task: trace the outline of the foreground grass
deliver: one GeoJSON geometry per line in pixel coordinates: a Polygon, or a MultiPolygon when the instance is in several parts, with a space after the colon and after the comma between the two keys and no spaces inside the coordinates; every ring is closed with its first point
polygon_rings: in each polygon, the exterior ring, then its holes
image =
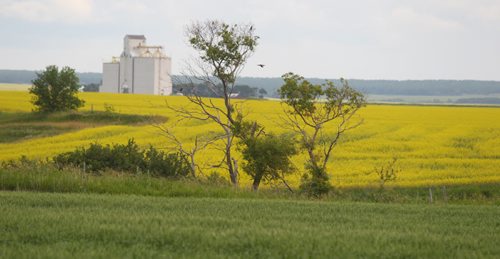
{"type": "MultiPolygon", "coordinates": [[[[305,200],[309,198],[300,194],[297,189],[293,194],[283,187],[273,188],[264,185],[259,192],[252,192],[249,186],[242,185],[238,188],[234,188],[222,177],[200,177],[196,179],[183,179],[177,180],[155,177],[145,174],[129,174],[114,172],[105,172],[99,175],[84,173],[78,168],[69,168],[61,171],[48,164],[30,164],[28,160],[26,165],[11,166],[7,163],[0,167],[0,190],[69,193],[86,193],[138,195],[168,197],[201,197],[226,198],[277,199],[305,200]]],[[[432,189],[433,203],[446,204],[493,204],[500,205],[500,184],[483,184],[481,185],[460,185],[394,188],[381,189],[377,187],[353,188],[337,188],[328,196],[322,198],[323,200],[338,201],[354,201],[369,202],[429,204],[429,189],[432,189]]]]}
{"type": "Polygon", "coordinates": [[[28,193],[24,192],[0,192],[0,230],[0,258],[32,257],[61,258],[97,257],[104,258],[158,257],[219,258],[235,258],[239,257],[268,258],[397,257],[444,258],[498,258],[500,254],[499,241],[500,225],[498,219],[500,206],[451,205],[445,206],[315,202],[303,201],[193,198],[167,198],[121,195],[28,193]]]}

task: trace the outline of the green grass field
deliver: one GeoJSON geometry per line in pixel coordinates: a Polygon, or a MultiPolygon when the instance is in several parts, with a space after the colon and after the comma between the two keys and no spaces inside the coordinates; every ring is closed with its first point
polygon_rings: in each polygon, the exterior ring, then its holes
{"type": "Polygon", "coordinates": [[[8,113],[0,111],[0,143],[7,143],[21,141],[58,135],[65,133],[73,132],[87,128],[91,128],[100,127],[108,125],[142,125],[154,122],[165,122],[166,118],[158,116],[150,116],[127,114],[122,114],[111,112],[96,111],[92,112],[62,112],[51,114],[18,112],[16,113],[8,113]]]}
{"type": "Polygon", "coordinates": [[[353,203],[336,203],[305,201],[193,198],[166,198],[122,195],[58,194],[15,192],[0,192],[0,230],[0,258],[79,258],[83,257],[116,258],[139,258],[156,257],[189,258],[330,258],[364,257],[467,258],[498,258],[500,254],[500,220],[500,206],[454,205],[436,206],[353,203]]]}

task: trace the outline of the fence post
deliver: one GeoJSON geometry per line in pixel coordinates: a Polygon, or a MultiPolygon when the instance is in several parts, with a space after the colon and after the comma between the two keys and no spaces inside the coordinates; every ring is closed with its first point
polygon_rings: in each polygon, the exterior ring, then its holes
{"type": "Polygon", "coordinates": [[[433,201],[433,198],[432,187],[429,187],[429,201],[432,205],[433,201]]]}
{"type": "Polygon", "coordinates": [[[83,165],[83,172],[85,175],[86,171],[86,164],[84,160],[83,165]]]}

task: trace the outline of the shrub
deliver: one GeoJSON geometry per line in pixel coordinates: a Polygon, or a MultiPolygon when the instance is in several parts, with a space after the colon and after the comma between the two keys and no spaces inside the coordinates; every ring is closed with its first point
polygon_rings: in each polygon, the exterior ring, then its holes
{"type": "Polygon", "coordinates": [[[184,154],[180,153],[173,153],[167,154],[154,148],[155,147],[150,146],[150,148],[144,152],[144,169],[148,172],[150,172],[157,176],[172,177],[185,177],[189,175],[194,175],[194,173],[187,158],[184,154]]]}
{"type": "Polygon", "coordinates": [[[187,159],[184,155],[177,153],[167,154],[152,147],[145,151],[140,149],[132,138],[127,144],[102,145],[97,143],[93,143],[86,149],[82,147],[70,152],[60,154],[54,157],[53,160],[59,168],[67,166],[81,167],[85,165],[85,170],[92,172],[100,172],[108,169],[133,173],[146,172],[156,176],[169,177],[185,177],[192,173],[191,168],[187,159]]]}
{"type": "Polygon", "coordinates": [[[211,172],[206,178],[206,182],[210,185],[215,186],[231,186],[231,183],[226,178],[222,176],[217,172],[213,171],[215,172],[211,172]]]}
{"type": "Polygon", "coordinates": [[[301,192],[305,194],[310,197],[314,197],[318,198],[328,194],[333,188],[329,181],[328,174],[321,168],[316,168],[310,165],[308,169],[309,172],[303,175],[300,187],[301,192]]]}

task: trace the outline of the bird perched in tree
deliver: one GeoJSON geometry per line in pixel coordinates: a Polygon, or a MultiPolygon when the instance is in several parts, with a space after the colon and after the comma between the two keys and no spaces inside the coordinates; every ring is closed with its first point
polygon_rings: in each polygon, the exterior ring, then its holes
{"type": "Polygon", "coordinates": [[[264,68],[265,65],[263,64],[258,64],[259,67],[264,68]]]}

